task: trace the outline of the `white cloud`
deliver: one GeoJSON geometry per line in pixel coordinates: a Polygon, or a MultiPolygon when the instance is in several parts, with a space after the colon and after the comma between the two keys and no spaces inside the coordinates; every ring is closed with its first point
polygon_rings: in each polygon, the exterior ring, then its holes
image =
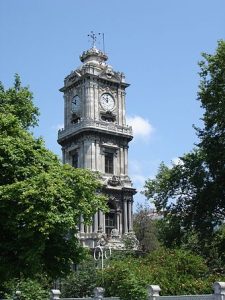
{"type": "Polygon", "coordinates": [[[146,168],[146,163],[148,166],[148,162],[145,162],[145,165],[139,161],[135,160],[131,160],[129,163],[129,171],[130,177],[133,183],[133,184],[139,194],[142,191],[146,180],[150,178],[152,178],[152,176],[150,176],[144,173],[144,171],[146,168]]]}
{"type": "Polygon", "coordinates": [[[145,140],[150,138],[154,130],[153,126],[152,126],[148,120],[143,118],[139,116],[132,116],[134,117],[127,116],[127,124],[132,126],[135,138],[140,138],[145,139],[145,140]]]}
{"type": "Polygon", "coordinates": [[[130,173],[138,174],[136,173],[142,173],[142,165],[140,161],[132,159],[132,160],[129,161],[129,169],[130,173]]]}
{"type": "Polygon", "coordinates": [[[140,174],[136,174],[136,175],[133,174],[132,176],[131,174],[132,180],[136,185],[143,187],[145,182],[147,179],[146,177],[140,174]]]}
{"type": "Polygon", "coordinates": [[[182,160],[178,157],[176,157],[171,160],[173,165],[183,165],[184,164],[182,160]]]}

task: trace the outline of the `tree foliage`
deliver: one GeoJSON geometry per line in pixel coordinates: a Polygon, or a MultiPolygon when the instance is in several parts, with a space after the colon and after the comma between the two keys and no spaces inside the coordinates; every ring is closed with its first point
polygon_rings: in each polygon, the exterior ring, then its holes
{"type": "Polygon", "coordinates": [[[200,247],[204,246],[202,250],[203,252],[209,240],[213,238],[216,227],[221,225],[225,217],[225,117],[225,41],[219,41],[217,51],[212,55],[203,53],[203,60],[199,63],[200,69],[200,82],[198,94],[198,98],[204,111],[202,119],[203,123],[203,128],[196,128],[196,132],[199,139],[199,142],[191,152],[180,157],[180,162],[170,168],[163,163],[160,165],[158,173],[155,179],[147,181],[145,185],[145,193],[146,197],[154,202],[158,210],[163,210],[165,217],[162,223],[161,232],[167,245],[179,245],[194,236],[197,237],[200,247]]]}
{"type": "Polygon", "coordinates": [[[203,258],[197,255],[193,255],[190,251],[184,250],[177,250],[159,249],[142,257],[134,258],[133,256],[129,256],[121,260],[116,260],[112,261],[109,267],[104,270],[103,277],[107,296],[117,296],[123,299],[147,299],[147,286],[151,284],[159,285],[162,290],[162,295],[198,294],[210,293],[212,284],[215,280],[220,278],[211,274],[203,258]]]}
{"type": "Polygon", "coordinates": [[[61,286],[62,297],[67,298],[71,298],[78,297],[76,298],[88,297],[92,296],[94,288],[101,285],[100,283],[101,275],[96,268],[94,259],[93,258],[88,256],[88,257],[84,260],[78,265],[78,269],[74,272],[72,272],[62,281],[61,286]]]}
{"type": "Polygon", "coordinates": [[[96,175],[86,170],[75,169],[68,165],[63,165],[53,153],[45,148],[43,140],[37,139],[28,131],[28,127],[36,125],[38,111],[32,102],[32,95],[28,89],[21,87],[19,77],[16,75],[14,87],[7,90],[1,84],[0,95],[1,108],[0,115],[0,223],[1,230],[0,235],[0,276],[2,280],[22,275],[31,277],[39,273],[44,272],[55,278],[69,271],[71,263],[79,261],[83,253],[76,236],[76,229],[81,213],[86,223],[89,221],[98,208],[105,209],[105,198],[98,191],[101,185],[96,175]]]}
{"type": "Polygon", "coordinates": [[[22,87],[20,78],[17,73],[15,76],[14,86],[6,90],[0,81],[0,98],[1,112],[6,115],[11,114],[17,118],[21,125],[23,129],[28,129],[29,127],[33,127],[38,124],[38,118],[39,112],[38,108],[33,105],[33,96],[27,87],[22,87]]]}
{"type": "Polygon", "coordinates": [[[135,234],[139,242],[139,247],[142,251],[146,252],[155,250],[159,247],[159,243],[157,235],[157,223],[158,221],[153,219],[151,216],[151,211],[148,206],[138,205],[137,210],[134,215],[133,225],[135,234]]]}
{"type": "Polygon", "coordinates": [[[22,278],[20,279],[13,279],[4,284],[4,289],[5,291],[3,295],[4,299],[11,299],[30,300],[34,300],[32,299],[41,300],[48,300],[49,298],[49,287],[43,283],[43,280],[32,279],[28,278],[22,278]],[[15,295],[16,290],[20,292],[20,295],[15,295]]]}

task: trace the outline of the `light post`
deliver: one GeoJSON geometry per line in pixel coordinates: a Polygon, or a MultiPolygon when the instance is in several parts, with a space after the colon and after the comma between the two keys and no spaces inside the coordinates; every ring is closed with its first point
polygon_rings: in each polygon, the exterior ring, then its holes
{"type": "Polygon", "coordinates": [[[111,255],[111,248],[109,247],[106,248],[100,245],[99,245],[94,248],[94,258],[96,261],[101,260],[101,270],[105,269],[104,268],[104,259],[108,259],[111,255]]]}
{"type": "Polygon", "coordinates": [[[108,259],[111,255],[111,249],[110,247],[104,248],[103,246],[99,245],[97,245],[94,249],[94,258],[96,261],[101,260],[101,266],[102,280],[102,284],[104,284],[103,274],[104,264],[104,259],[108,259]]]}

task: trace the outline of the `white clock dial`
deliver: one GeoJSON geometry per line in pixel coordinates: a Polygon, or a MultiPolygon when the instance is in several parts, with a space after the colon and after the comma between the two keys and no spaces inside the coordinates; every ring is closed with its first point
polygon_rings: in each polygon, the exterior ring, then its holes
{"type": "Polygon", "coordinates": [[[76,112],[80,110],[81,103],[80,99],[78,95],[74,96],[72,99],[71,108],[72,112],[76,112]]]}
{"type": "Polygon", "coordinates": [[[102,106],[104,110],[108,111],[112,111],[115,105],[115,102],[112,96],[108,93],[103,93],[105,94],[102,94],[100,101],[102,106]]]}

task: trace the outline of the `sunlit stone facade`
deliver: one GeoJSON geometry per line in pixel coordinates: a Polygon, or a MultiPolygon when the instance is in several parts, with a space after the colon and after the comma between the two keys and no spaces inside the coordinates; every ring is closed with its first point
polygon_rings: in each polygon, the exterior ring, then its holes
{"type": "Polygon", "coordinates": [[[108,58],[106,54],[94,47],[81,54],[80,58],[82,65],[65,78],[64,85],[60,90],[64,95],[64,129],[60,130],[58,136],[58,142],[62,147],[63,159],[64,163],[68,163],[77,168],[84,168],[100,172],[103,184],[103,190],[109,197],[108,203],[110,210],[106,215],[102,211],[98,211],[93,217],[92,225],[84,225],[81,217],[79,227],[79,236],[83,245],[94,248],[101,234],[110,239],[115,238],[118,240],[125,234],[133,231],[133,196],[136,192],[128,175],[128,145],[132,138],[132,128],[126,124],[125,103],[126,94],[125,89],[130,85],[125,82],[125,77],[123,73],[114,71],[112,67],[106,63],[108,58]]]}

